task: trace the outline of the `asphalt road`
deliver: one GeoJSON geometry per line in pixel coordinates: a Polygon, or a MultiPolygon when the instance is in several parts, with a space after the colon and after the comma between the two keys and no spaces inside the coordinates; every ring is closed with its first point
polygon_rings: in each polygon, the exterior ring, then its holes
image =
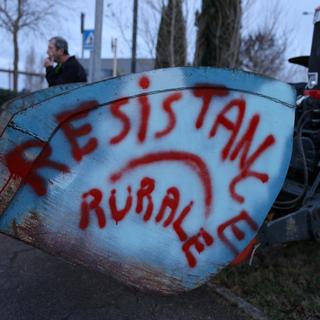
{"type": "Polygon", "coordinates": [[[238,320],[245,319],[242,313],[235,307],[218,296],[213,290],[205,286],[187,293],[175,296],[162,296],[152,293],[145,293],[126,286],[109,277],[77,265],[72,265],[56,257],[51,256],[37,249],[31,247],[19,241],[0,234],[0,320],[35,320],[39,319],[90,320],[100,319],[121,320],[149,319],[154,320],[182,319],[186,320],[193,319],[238,320]]]}

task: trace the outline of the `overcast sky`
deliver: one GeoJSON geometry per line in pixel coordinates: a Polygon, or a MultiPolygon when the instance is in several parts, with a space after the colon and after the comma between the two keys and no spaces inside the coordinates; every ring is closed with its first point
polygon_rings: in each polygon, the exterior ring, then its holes
{"type": "MultiPolygon", "coordinates": [[[[290,41],[290,49],[287,53],[287,57],[301,55],[309,55],[311,46],[313,27],[313,11],[320,4],[320,0],[250,0],[251,5],[244,8],[245,12],[243,27],[244,32],[250,31],[262,25],[265,21],[273,18],[274,3],[278,3],[278,9],[281,14],[279,28],[279,33],[287,31],[290,41]],[[309,12],[311,15],[303,15],[303,12],[309,12]]],[[[47,34],[43,37],[37,38],[31,33],[24,33],[20,35],[21,49],[21,57],[19,66],[21,70],[25,70],[25,57],[31,46],[35,47],[37,61],[40,67],[42,59],[46,56],[47,38],[56,35],[61,35],[69,41],[70,53],[80,57],[81,53],[80,12],[85,12],[85,29],[94,29],[95,0],[77,0],[68,4],[69,10],[60,9],[57,13],[60,17],[56,24],[48,26],[47,34]]],[[[130,57],[131,24],[132,20],[132,0],[104,0],[104,15],[102,57],[112,57],[111,44],[111,38],[118,38],[118,57],[130,57]]],[[[188,0],[188,44],[193,44],[188,47],[188,60],[192,61],[195,34],[194,21],[194,11],[201,6],[201,0],[188,0]]],[[[155,13],[147,9],[145,4],[146,0],[139,0],[140,4],[139,11],[139,24],[142,29],[147,25],[154,31],[157,27],[159,22],[155,13]]],[[[0,62],[0,68],[12,68],[12,47],[9,36],[0,30],[0,36],[2,43],[0,62]]],[[[146,36],[140,31],[138,42],[138,57],[150,57],[150,48],[155,38],[146,36]]],[[[8,76],[0,72],[0,87],[8,87],[8,76]]]]}

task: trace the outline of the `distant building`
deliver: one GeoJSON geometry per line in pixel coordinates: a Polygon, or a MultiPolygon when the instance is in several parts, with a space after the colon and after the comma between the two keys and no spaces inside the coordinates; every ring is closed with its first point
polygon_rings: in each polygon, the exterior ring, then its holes
{"type": "MultiPolygon", "coordinates": [[[[107,78],[112,77],[113,73],[113,59],[111,58],[107,58],[105,59],[101,59],[101,74],[102,78],[107,78]]],[[[131,73],[131,59],[129,58],[118,58],[117,61],[117,75],[120,75],[127,74],[131,73]]],[[[136,66],[136,73],[140,72],[149,71],[154,69],[154,63],[155,63],[154,59],[137,59],[136,66]]],[[[81,59],[80,57],[79,61],[82,65],[88,74],[89,74],[89,64],[90,60],[87,58],[81,59]]]]}

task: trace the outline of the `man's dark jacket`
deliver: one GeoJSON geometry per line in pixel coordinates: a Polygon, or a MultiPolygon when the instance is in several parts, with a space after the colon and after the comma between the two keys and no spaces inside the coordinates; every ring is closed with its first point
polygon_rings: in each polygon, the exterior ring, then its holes
{"type": "Polygon", "coordinates": [[[50,66],[46,68],[46,78],[50,87],[51,86],[59,85],[69,83],[82,82],[86,82],[87,80],[86,74],[84,69],[74,56],[70,56],[63,64],[59,64],[55,67],[50,66]]]}

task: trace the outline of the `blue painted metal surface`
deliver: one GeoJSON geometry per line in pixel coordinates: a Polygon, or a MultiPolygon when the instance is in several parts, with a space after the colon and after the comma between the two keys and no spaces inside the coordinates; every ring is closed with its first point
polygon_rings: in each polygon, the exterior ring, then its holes
{"type": "Polygon", "coordinates": [[[16,113],[20,111],[25,110],[32,106],[58,95],[62,93],[84,85],[83,83],[70,83],[72,84],[67,84],[53,87],[37,91],[26,95],[21,97],[18,97],[7,102],[0,106],[0,134],[4,130],[7,125],[16,113]]]}
{"type": "Polygon", "coordinates": [[[205,282],[225,265],[241,257],[241,253],[254,237],[282,186],[291,156],[295,92],[291,87],[281,82],[238,71],[208,68],[173,68],[125,76],[80,87],[43,100],[16,112],[4,130],[0,139],[0,230],[45,250],[110,274],[132,285],[165,293],[176,293],[194,288],[205,282]]]}

